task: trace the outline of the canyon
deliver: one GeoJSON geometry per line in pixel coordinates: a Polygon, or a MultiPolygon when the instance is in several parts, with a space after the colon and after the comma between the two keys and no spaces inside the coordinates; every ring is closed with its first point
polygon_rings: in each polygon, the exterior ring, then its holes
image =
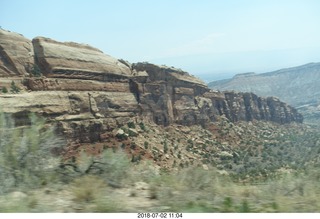
{"type": "Polygon", "coordinates": [[[161,66],[145,62],[131,64],[124,60],[115,58],[105,54],[101,51],[88,45],[71,42],[58,42],[54,40],[38,36],[31,41],[20,34],[0,29],[0,89],[11,87],[13,82],[20,89],[20,93],[0,93],[1,111],[13,114],[20,126],[28,122],[23,119],[28,112],[34,112],[58,124],[59,130],[69,138],[76,139],[84,143],[104,141],[104,133],[111,131],[130,121],[154,123],[165,127],[174,124],[186,126],[195,125],[208,126],[222,116],[226,117],[230,122],[262,120],[282,124],[295,122],[300,123],[304,120],[302,115],[294,108],[274,97],[260,97],[250,92],[222,92],[209,89],[204,82],[184,71],[173,67],[161,66]]]}

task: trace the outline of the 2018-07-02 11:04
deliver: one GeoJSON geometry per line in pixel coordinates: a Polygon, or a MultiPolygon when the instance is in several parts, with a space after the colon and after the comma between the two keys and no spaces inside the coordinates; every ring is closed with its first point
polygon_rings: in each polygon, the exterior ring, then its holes
{"type": "Polygon", "coordinates": [[[161,219],[170,218],[182,218],[183,216],[183,214],[181,213],[138,213],[137,216],[137,218],[163,218],[161,219]]]}

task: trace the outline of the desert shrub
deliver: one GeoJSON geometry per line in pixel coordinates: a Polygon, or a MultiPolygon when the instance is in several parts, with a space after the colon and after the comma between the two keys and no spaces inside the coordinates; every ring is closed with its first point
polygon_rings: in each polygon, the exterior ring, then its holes
{"type": "Polygon", "coordinates": [[[164,153],[167,153],[168,151],[168,144],[166,139],[164,142],[164,153]]]}
{"type": "Polygon", "coordinates": [[[247,213],[251,212],[251,210],[249,204],[247,200],[242,200],[240,205],[238,207],[238,212],[243,213],[247,213]]]}
{"type": "Polygon", "coordinates": [[[73,201],[80,206],[80,212],[97,212],[101,213],[108,212],[114,213],[115,212],[120,212],[124,206],[118,198],[114,195],[112,190],[108,187],[106,181],[101,176],[93,175],[83,175],[85,176],[78,177],[74,179],[71,184],[71,193],[73,197],[73,201]]]}
{"type": "Polygon", "coordinates": [[[54,127],[45,124],[45,120],[38,117],[34,114],[31,114],[25,119],[30,120],[31,125],[19,127],[15,127],[14,121],[9,114],[0,113],[0,182],[0,193],[4,193],[16,188],[35,188],[50,182],[54,176],[54,169],[59,165],[59,159],[51,153],[53,149],[63,147],[64,141],[63,139],[56,136],[54,131],[54,127]]]}
{"type": "Polygon", "coordinates": [[[146,131],[146,127],[144,123],[142,122],[140,122],[139,125],[141,129],[141,130],[146,131]]]}
{"type": "Polygon", "coordinates": [[[215,187],[217,183],[218,174],[214,171],[206,171],[201,168],[191,167],[190,168],[186,168],[174,173],[170,172],[163,172],[158,176],[154,177],[150,184],[152,191],[153,196],[160,201],[160,203],[164,204],[169,207],[170,207],[170,211],[197,212],[216,212],[217,210],[213,207],[212,202],[215,196],[215,187]]]}
{"type": "Polygon", "coordinates": [[[126,207],[122,200],[121,200],[118,198],[113,197],[109,195],[105,195],[105,196],[97,198],[94,202],[95,204],[92,210],[93,212],[100,213],[112,213],[123,212],[126,207]]]}
{"type": "Polygon", "coordinates": [[[126,146],[125,143],[121,143],[120,145],[121,149],[125,149],[126,146]]]}
{"type": "Polygon", "coordinates": [[[189,167],[191,168],[182,169],[177,175],[177,179],[180,183],[185,184],[185,186],[189,188],[187,189],[200,190],[205,190],[211,187],[216,181],[218,177],[219,177],[217,172],[213,170],[210,171],[210,172],[199,167],[189,167]]]}
{"type": "Polygon", "coordinates": [[[127,123],[127,126],[130,128],[135,129],[136,127],[135,128],[135,123],[131,121],[127,123]]]}
{"type": "Polygon", "coordinates": [[[99,156],[87,154],[86,152],[82,151],[75,161],[71,160],[68,160],[61,163],[58,172],[60,174],[62,181],[69,182],[73,180],[78,177],[86,175],[98,175],[106,180],[108,184],[116,187],[121,185],[121,183],[125,180],[127,176],[129,171],[130,161],[125,152],[118,150],[104,150],[99,156]]]}
{"type": "Polygon", "coordinates": [[[1,92],[4,93],[8,93],[8,89],[6,87],[2,87],[1,92]]]}
{"type": "Polygon", "coordinates": [[[144,143],[144,148],[147,149],[148,149],[149,144],[146,140],[144,143]]]}
{"type": "Polygon", "coordinates": [[[86,175],[75,179],[72,183],[71,191],[73,196],[74,196],[74,201],[79,203],[86,202],[92,202],[98,198],[106,187],[104,180],[99,177],[92,175],[86,175]]]}
{"type": "Polygon", "coordinates": [[[135,150],[137,145],[136,144],[135,142],[131,142],[130,148],[133,150],[135,150]]]}
{"type": "Polygon", "coordinates": [[[117,134],[116,137],[120,140],[127,140],[128,138],[128,134],[124,133],[122,134],[117,134]]]}
{"type": "Polygon", "coordinates": [[[18,197],[13,197],[9,194],[2,199],[0,205],[0,212],[3,213],[22,213],[36,211],[38,212],[42,210],[41,209],[37,209],[39,204],[38,202],[39,200],[35,197],[31,195],[31,196],[22,197],[16,198],[18,197]]]}
{"type": "Polygon", "coordinates": [[[130,181],[129,183],[133,182],[142,181],[147,183],[154,182],[155,179],[158,179],[159,175],[159,169],[155,166],[153,164],[150,160],[141,160],[138,165],[132,165],[128,174],[127,180],[130,181]]]}
{"type": "Polygon", "coordinates": [[[226,197],[225,197],[222,203],[221,211],[224,212],[234,212],[234,205],[232,197],[228,197],[230,196],[226,197]]]}
{"type": "Polygon", "coordinates": [[[31,70],[31,74],[36,77],[38,77],[42,76],[41,71],[38,65],[34,64],[31,70]]]}
{"type": "Polygon", "coordinates": [[[16,85],[14,81],[12,81],[11,84],[10,89],[11,87],[10,92],[13,93],[19,93],[20,92],[20,88],[16,85]]]}

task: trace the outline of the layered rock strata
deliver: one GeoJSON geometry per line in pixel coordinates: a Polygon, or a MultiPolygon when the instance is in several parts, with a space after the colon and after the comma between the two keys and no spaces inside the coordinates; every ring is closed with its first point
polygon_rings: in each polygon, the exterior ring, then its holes
{"type": "MultiPolygon", "coordinates": [[[[12,113],[18,117],[25,112],[35,112],[43,115],[59,123],[60,130],[70,137],[78,139],[82,142],[104,141],[103,133],[128,122],[137,119],[147,121],[166,126],[175,123],[185,125],[201,124],[205,126],[223,115],[233,122],[259,120],[271,121],[279,123],[302,122],[302,116],[293,108],[275,98],[261,98],[252,93],[219,92],[211,90],[200,80],[179,69],[147,63],[141,63],[131,64],[125,61],[113,58],[90,46],[73,43],[61,43],[50,39],[39,37],[31,41],[21,36],[12,38],[17,45],[30,45],[25,49],[17,49],[13,44],[10,48],[10,35],[17,36],[13,33],[1,30],[1,37],[0,41],[1,55],[1,69],[7,69],[6,73],[0,72],[0,76],[19,76],[26,91],[16,94],[0,94],[0,103],[3,111],[12,113]],[[39,67],[42,77],[32,77],[30,65],[39,67]],[[2,60],[12,60],[10,62],[2,60]],[[11,54],[19,54],[15,56],[11,54]]],[[[7,81],[11,78],[0,79],[0,89],[3,85],[2,81],[7,81]]],[[[11,79],[17,81],[16,77],[11,79]]]]}
{"type": "Polygon", "coordinates": [[[34,53],[33,48],[31,41],[19,34],[7,31],[5,31],[0,28],[0,77],[6,77],[23,76],[30,72],[33,64],[34,63],[33,58],[34,53]]]}

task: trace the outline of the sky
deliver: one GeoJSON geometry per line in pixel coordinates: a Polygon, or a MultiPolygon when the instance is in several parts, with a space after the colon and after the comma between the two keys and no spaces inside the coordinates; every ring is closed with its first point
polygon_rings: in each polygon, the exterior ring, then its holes
{"type": "Polygon", "coordinates": [[[0,26],[4,29],[19,33],[30,39],[40,35],[60,41],[72,41],[91,45],[114,57],[127,60],[132,63],[144,61],[180,68],[208,82],[212,80],[227,78],[237,73],[252,72],[261,73],[304,64],[311,62],[320,62],[320,1],[316,0],[116,0],[27,0],[0,0],[0,26]]]}

